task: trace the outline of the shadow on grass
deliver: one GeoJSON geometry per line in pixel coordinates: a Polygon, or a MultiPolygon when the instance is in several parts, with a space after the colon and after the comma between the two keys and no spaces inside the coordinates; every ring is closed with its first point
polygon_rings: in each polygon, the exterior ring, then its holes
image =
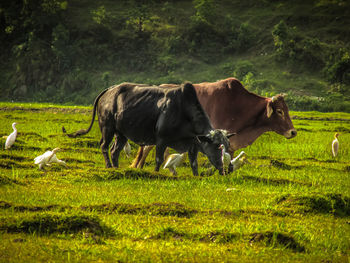
{"type": "Polygon", "coordinates": [[[27,211],[34,212],[45,211],[57,209],[61,210],[61,211],[65,209],[64,207],[57,205],[49,205],[37,206],[33,206],[27,205],[29,206],[21,205],[14,205],[5,201],[0,201],[0,209],[13,209],[14,211],[23,212],[27,211]]]}
{"type": "Polygon", "coordinates": [[[218,231],[212,231],[207,233],[199,234],[193,234],[178,230],[169,226],[162,229],[156,234],[148,238],[150,239],[171,240],[182,241],[186,240],[203,242],[207,243],[211,242],[221,244],[231,243],[238,240],[243,239],[249,239],[249,243],[251,246],[255,243],[259,243],[269,247],[282,247],[286,249],[289,249],[295,252],[305,252],[305,248],[297,242],[293,236],[287,233],[274,232],[270,231],[253,233],[244,235],[238,233],[234,233],[218,231]]]}
{"type": "Polygon", "coordinates": [[[5,111],[9,112],[14,111],[35,112],[51,112],[58,113],[56,112],[63,113],[83,113],[87,114],[91,113],[91,109],[79,108],[71,108],[65,107],[67,108],[53,107],[43,107],[39,108],[24,106],[5,106],[0,108],[0,111],[5,111]]]}
{"type": "Polygon", "coordinates": [[[248,180],[269,185],[274,185],[278,186],[279,185],[283,185],[296,184],[306,186],[312,186],[312,183],[308,183],[308,182],[292,180],[281,178],[267,178],[249,175],[242,175],[242,179],[244,180],[248,180]]]}
{"type": "Polygon", "coordinates": [[[334,216],[343,217],[350,216],[350,198],[339,194],[335,194],[315,194],[306,196],[284,195],[276,200],[277,205],[284,210],[290,211],[296,213],[312,213],[333,214],[334,216]]]}
{"type": "Polygon", "coordinates": [[[198,241],[207,243],[212,242],[224,244],[222,243],[228,243],[237,240],[241,237],[241,235],[233,233],[224,233],[220,231],[212,231],[207,233],[201,234],[196,234],[188,233],[181,231],[178,230],[172,227],[166,227],[162,229],[157,234],[149,238],[152,239],[157,239],[165,240],[174,239],[178,241],[183,241],[185,240],[198,241]]]}
{"type": "Polygon", "coordinates": [[[5,154],[0,154],[0,160],[1,160],[0,164],[0,168],[6,169],[19,168],[27,168],[31,167],[31,165],[24,162],[32,161],[32,159],[30,158],[16,155],[9,152],[5,154]]]}
{"type": "Polygon", "coordinates": [[[309,120],[326,121],[340,121],[349,122],[350,120],[346,118],[327,117],[306,117],[296,116],[292,116],[292,119],[299,120],[309,120]]]}
{"type": "Polygon", "coordinates": [[[25,141],[28,141],[28,138],[34,139],[36,141],[44,141],[44,142],[48,141],[48,139],[37,133],[33,132],[18,132],[18,137],[23,138],[25,138],[25,141]]]}
{"type": "Polygon", "coordinates": [[[145,214],[155,216],[173,216],[189,218],[194,216],[199,211],[185,206],[179,203],[172,202],[166,203],[137,204],[116,203],[112,204],[112,203],[93,205],[82,206],[80,207],[62,206],[53,204],[51,205],[40,205],[36,206],[32,205],[17,205],[4,201],[0,201],[0,209],[12,209],[18,212],[37,212],[54,210],[57,211],[75,210],[90,211],[94,211],[106,213],[134,214],[145,214]]]}
{"type": "Polygon", "coordinates": [[[178,230],[172,227],[166,227],[162,229],[158,233],[150,237],[149,239],[156,239],[167,240],[174,239],[180,241],[189,240],[194,241],[198,241],[208,243],[208,242],[223,243],[228,243],[238,239],[242,236],[241,235],[233,233],[225,233],[218,231],[212,231],[207,233],[201,234],[196,234],[188,233],[181,231],[178,230]]]}
{"type": "Polygon", "coordinates": [[[9,151],[15,150],[24,151],[40,151],[43,150],[39,147],[31,146],[25,146],[25,144],[20,141],[16,140],[15,144],[11,147],[9,151]]]}
{"type": "Polygon", "coordinates": [[[95,174],[95,170],[91,171],[93,175],[93,178],[98,181],[106,181],[124,179],[146,179],[177,180],[184,178],[188,179],[188,176],[176,176],[168,175],[170,176],[157,172],[150,172],[146,170],[140,169],[129,168],[125,169],[122,169],[118,170],[114,169],[104,169],[104,173],[102,175],[100,174],[95,174]]]}
{"type": "Polygon", "coordinates": [[[155,216],[173,216],[190,218],[198,212],[197,210],[187,207],[179,203],[169,202],[171,203],[163,203],[141,204],[107,204],[84,206],[81,207],[82,210],[106,212],[111,213],[115,212],[123,214],[145,214],[155,216]]]}
{"type": "Polygon", "coordinates": [[[87,148],[91,148],[100,149],[100,142],[95,139],[85,139],[84,137],[84,139],[72,141],[68,143],[66,143],[63,145],[72,146],[74,148],[80,147],[87,148]]]}
{"type": "Polygon", "coordinates": [[[0,186],[4,185],[15,184],[24,185],[24,183],[17,181],[19,180],[8,178],[10,177],[0,175],[0,186]]]}
{"type": "Polygon", "coordinates": [[[300,245],[295,239],[292,235],[285,233],[267,231],[265,232],[260,232],[251,234],[250,237],[249,244],[252,245],[257,242],[265,244],[266,246],[275,247],[281,247],[285,248],[290,249],[296,252],[305,252],[305,250],[304,246],[300,245]]]}
{"type": "Polygon", "coordinates": [[[0,159],[10,159],[16,161],[20,161],[31,160],[31,159],[26,157],[14,155],[6,154],[0,154],[0,159]]]}
{"type": "Polygon", "coordinates": [[[33,166],[32,164],[24,163],[19,163],[15,161],[6,159],[4,161],[4,158],[0,164],[0,168],[7,169],[18,168],[22,168],[26,169],[28,168],[32,168],[33,166]]]}
{"type": "Polygon", "coordinates": [[[198,214],[206,216],[207,215],[212,215],[216,214],[227,217],[232,217],[251,216],[252,214],[259,215],[267,215],[283,217],[288,216],[287,212],[268,209],[242,209],[234,211],[222,210],[197,210],[179,203],[174,202],[164,203],[138,204],[116,203],[111,203],[92,205],[81,206],[79,207],[64,206],[52,204],[48,205],[17,205],[4,201],[0,201],[0,209],[11,209],[17,212],[32,212],[51,211],[51,210],[63,212],[69,210],[80,210],[92,212],[106,213],[111,214],[111,213],[128,214],[145,214],[153,216],[173,216],[186,218],[190,218],[198,214]]]}
{"type": "Polygon", "coordinates": [[[0,223],[0,230],[5,231],[9,233],[27,233],[31,234],[35,233],[40,234],[65,233],[64,234],[83,232],[82,231],[86,232],[91,233],[98,236],[113,236],[114,233],[112,229],[102,224],[99,218],[90,216],[82,215],[71,215],[49,214],[37,214],[19,218],[7,218],[0,223]]]}
{"type": "Polygon", "coordinates": [[[96,162],[92,160],[84,160],[75,158],[71,158],[67,157],[66,158],[62,158],[62,160],[63,160],[67,163],[72,163],[87,164],[93,164],[93,166],[96,162]]]}

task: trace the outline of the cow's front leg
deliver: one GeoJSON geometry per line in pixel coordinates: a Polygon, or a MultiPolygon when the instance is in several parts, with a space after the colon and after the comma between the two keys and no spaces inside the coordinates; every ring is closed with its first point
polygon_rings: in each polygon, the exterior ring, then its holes
{"type": "Polygon", "coordinates": [[[157,171],[158,172],[164,160],[164,154],[166,147],[165,145],[161,144],[157,144],[156,147],[156,164],[155,171],[157,171]]]}
{"type": "Polygon", "coordinates": [[[198,164],[197,160],[198,150],[196,147],[191,147],[189,151],[188,150],[188,155],[190,163],[192,170],[194,176],[198,176],[198,164]]]}
{"type": "Polygon", "coordinates": [[[118,134],[120,135],[116,135],[115,141],[112,147],[111,152],[112,166],[114,167],[118,167],[119,165],[119,157],[120,153],[125,145],[127,141],[127,139],[125,136],[118,134]]]}

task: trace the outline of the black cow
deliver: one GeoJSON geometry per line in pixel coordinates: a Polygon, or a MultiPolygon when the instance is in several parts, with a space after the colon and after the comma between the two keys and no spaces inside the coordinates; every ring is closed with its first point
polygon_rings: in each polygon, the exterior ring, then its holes
{"type": "Polygon", "coordinates": [[[163,155],[166,147],[170,147],[179,152],[188,152],[191,167],[194,175],[198,175],[197,155],[199,150],[207,155],[211,163],[223,174],[223,167],[221,156],[220,144],[224,144],[227,150],[229,146],[228,136],[223,130],[213,130],[208,117],[199,102],[193,85],[189,83],[179,86],[165,89],[160,87],[129,83],[124,83],[105,90],[99,94],[94,103],[92,120],[88,129],[75,132],[67,136],[74,137],[86,134],[91,130],[97,109],[99,125],[102,135],[100,143],[103,156],[107,167],[118,167],[118,157],[128,139],[140,145],[156,145],[156,167],[154,171],[158,171],[164,159],[163,155]],[[116,138],[111,150],[112,166],[109,157],[108,148],[115,134],[116,138]]]}

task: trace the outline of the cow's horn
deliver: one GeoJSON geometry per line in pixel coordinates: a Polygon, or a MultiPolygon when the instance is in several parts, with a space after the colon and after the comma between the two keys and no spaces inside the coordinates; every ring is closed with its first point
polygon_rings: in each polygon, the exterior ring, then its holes
{"type": "Polygon", "coordinates": [[[273,102],[277,101],[277,97],[275,96],[272,97],[272,102],[273,102]]]}
{"type": "Polygon", "coordinates": [[[228,138],[229,138],[237,134],[238,133],[230,133],[225,136],[228,138]]]}

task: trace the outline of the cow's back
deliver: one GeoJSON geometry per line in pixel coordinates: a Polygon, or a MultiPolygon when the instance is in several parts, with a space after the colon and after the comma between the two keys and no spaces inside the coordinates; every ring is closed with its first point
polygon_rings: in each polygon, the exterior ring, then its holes
{"type": "Polygon", "coordinates": [[[100,99],[98,107],[99,121],[105,123],[101,126],[109,125],[113,125],[117,131],[133,141],[141,145],[145,145],[156,144],[157,139],[162,138],[168,138],[175,141],[184,137],[191,138],[200,134],[205,134],[212,129],[208,118],[199,102],[195,91],[192,84],[185,84],[182,86],[177,86],[165,88],[156,86],[152,86],[129,83],[125,83],[111,87],[100,99]]]}
{"type": "Polygon", "coordinates": [[[261,107],[263,109],[263,98],[247,91],[237,79],[233,78],[229,78],[216,82],[210,83],[206,82],[194,85],[199,100],[202,106],[208,115],[214,128],[221,129],[225,129],[231,132],[238,132],[241,127],[246,125],[248,120],[257,112],[257,108],[261,107]],[[255,109],[252,111],[249,109],[255,109]]]}

